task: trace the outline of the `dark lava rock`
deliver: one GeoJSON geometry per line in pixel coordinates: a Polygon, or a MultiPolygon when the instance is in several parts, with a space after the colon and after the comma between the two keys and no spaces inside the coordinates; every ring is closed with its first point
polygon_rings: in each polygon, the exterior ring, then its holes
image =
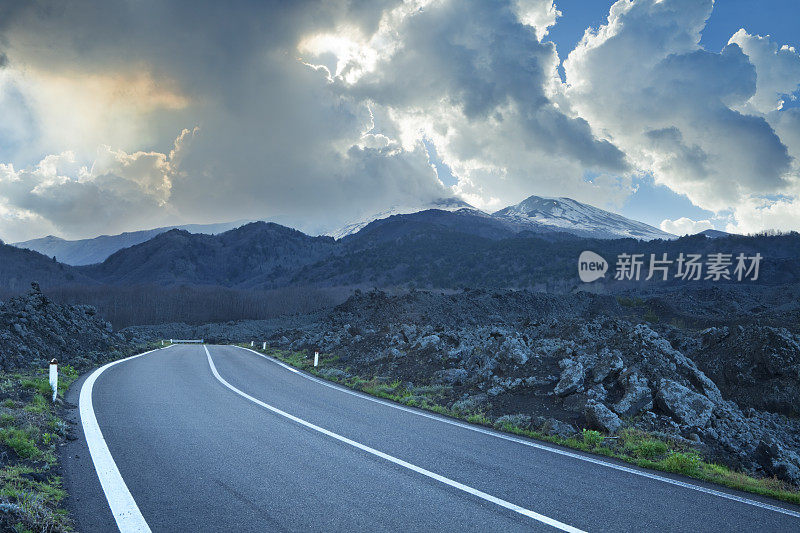
{"type": "Polygon", "coordinates": [[[112,333],[111,325],[97,315],[95,308],[84,305],[62,305],[54,303],[42,293],[37,283],[32,283],[31,291],[27,295],[9,299],[0,306],[0,368],[6,371],[28,367],[46,367],[51,359],[56,358],[61,365],[70,364],[78,368],[84,368],[105,357],[111,352],[123,348],[126,343],[122,336],[112,333]]]}

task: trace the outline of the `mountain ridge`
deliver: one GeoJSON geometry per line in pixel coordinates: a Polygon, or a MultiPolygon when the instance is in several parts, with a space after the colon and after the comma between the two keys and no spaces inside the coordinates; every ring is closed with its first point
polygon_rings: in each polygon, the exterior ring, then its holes
{"type": "Polygon", "coordinates": [[[334,241],[330,236],[311,237],[295,229],[268,222],[253,222],[217,235],[195,234],[179,229],[169,230],[143,243],[119,250],[100,263],[75,268],[88,277],[103,283],[130,285],[149,283],[164,285],[183,284],[247,288],[257,286],[265,288],[285,285],[294,270],[331,252],[334,241]]]}
{"type": "MultiPolygon", "coordinates": [[[[553,231],[542,233],[514,230],[493,217],[465,210],[445,211],[433,209],[374,221],[357,233],[338,240],[328,236],[311,237],[299,231],[273,223],[252,223],[216,236],[172,230],[142,244],[118,251],[101,264],[75,267],[76,272],[99,283],[115,285],[157,284],[166,286],[189,285],[214,285],[239,289],[272,289],[280,287],[420,287],[449,289],[467,286],[567,291],[579,286],[576,271],[577,257],[585,250],[598,250],[613,265],[615,256],[635,251],[645,258],[666,253],[675,258],[680,253],[761,253],[764,258],[759,283],[792,283],[800,279],[800,237],[796,234],[771,237],[730,236],[714,239],[699,235],[666,240],[641,241],[632,238],[606,239],[580,237],[570,233],[553,231]]],[[[613,272],[606,279],[592,284],[590,290],[623,290],[630,282],[614,280],[613,272]]]]}
{"type": "Polygon", "coordinates": [[[465,210],[492,218],[502,223],[514,232],[550,233],[559,232],[571,233],[580,237],[608,239],[619,238],[634,238],[642,240],[665,239],[673,239],[678,237],[642,222],[565,197],[543,197],[532,195],[522,201],[491,213],[483,211],[456,197],[438,199],[415,208],[394,206],[384,211],[359,219],[355,219],[338,229],[327,234],[337,239],[341,239],[357,233],[374,222],[399,215],[412,214],[430,210],[438,210],[454,212],[465,210]]]}
{"type": "Polygon", "coordinates": [[[415,207],[407,206],[403,207],[397,206],[393,206],[383,211],[364,217],[352,219],[344,225],[338,229],[324,234],[333,237],[338,240],[356,233],[373,222],[397,215],[410,214],[432,209],[447,211],[457,211],[463,209],[468,209],[480,211],[466,202],[456,197],[442,198],[415,207]]]}
{"type": "Polygon", "coordinates": [[[179,229],[200,234],[218,234],[240,226],[250,221],[244,220],[231,222],[210,224],[192,224],[169,226],[129,232],[113,235],[102,235],[91,238],[71,240],[65,239],[51,235],[35,239],[12,243],[10,244],[18,248],[32,250],[47,256],[56,258],[59,262],[73,266],[81,266],[102,262],[115,252],[121,249],[145,242],[162,233],[175,229],[179,229]]]}

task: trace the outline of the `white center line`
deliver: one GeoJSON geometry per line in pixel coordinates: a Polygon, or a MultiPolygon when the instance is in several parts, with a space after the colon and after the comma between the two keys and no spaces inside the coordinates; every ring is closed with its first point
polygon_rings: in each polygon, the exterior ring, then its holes
{"type": "Polygon", "coordinates": [[[261,401],[249,395],[233,386],[220,376],[216,368],[207,346],[204,346],[211,371],[217,380],[235,393],[260,406],[272,412],[325,435],[393,463],[489,502],[531,518],[565,532],[578,533],[585,533],[581,530],[576,528],[476,489],[412,464],[308,422],[261,401]]]}

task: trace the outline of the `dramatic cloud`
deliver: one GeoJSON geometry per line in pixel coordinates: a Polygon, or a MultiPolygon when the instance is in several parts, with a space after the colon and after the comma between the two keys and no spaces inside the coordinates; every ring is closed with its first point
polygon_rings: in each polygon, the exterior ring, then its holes
{"type": "Polygon", "coordinates": [[[684,217],[674,220],[666,219],[661,222],[660,227],[662,230],[680,236],[689,234],[690,235],[695,234],[714,227],[710,220],[702,220],[696,221],[686,217],[684,217]]]}
{"type": "MultiPolygon", "coordinates": [[[[622,0],[612,6],[607,23],[595,31],[588,31],[581,42],[565,61],[569,100],[578,114],[588,120],[592,127],[621,148],[640,171],[653,173],[656,182],[688,196],[696,205],[714,211],[733,209],[737,217],[739,206],[750,205],[751,199],[776,194],[792,194],[797,168],[787,145],[795,133],[774,126],[784,118],[767,114],[781,108],[782,97],[798,87],[797,55],[792,48],[775,46],[768,38],[753,37],[740,30],[719,54],[700,48],[700,33],[713,8],[713,0],[640,0],[633,2],[622,0]]],[[[792,130],[795,124],[785,124],[785,129],[792,130]]]]}
{"type": "Polygon", "coordinates": [[[644,0],[635,3],[620,1],[612,7],[608,22],[595,33],[588,32],[565,62],[569,97],[577,112],[624,149],[638,167],[653,172],[656,182],[688,195],[695,204],[713,210],[723,209],[747,194],[774,192],[783,188],[790,161],[786,148],[764,118],[737,112],[731,107],[744,104],[756,91],[756,71],[738,45],[730,44],[719,55],[699,48],[699,34],[711,11],[713,0],[644,0]]]}
{"type": "Polygon", "coordinates": [[[767,229],[791,230],[800,231],[800,196],[796,195],[792,197],[786,197],[775,200],[771,199],[750,198],[736,207],[734,220],[726,226],[726,231],[745,234],[755,233],[767,229]]]}
{"type": "Polygon", "coordinates": [[[763,114],[782,109],[786,99],[793,100],[797,98],[792,94],[800,87],[800,56],[794,48],[787,45],[779,46],[767,37],[750,35],[744,29],[740,29],[731,37],[729,44],[737,44],[756,68],[757,74],[755,94],[747,101],[755,112],[763,114]]]}
{"type": "Polygon", "coordinates": [[[32,167],[16,171],[11,164],[0,164],[0,189],[7,203],[0,212],[9,230],[36,229],[39,233],[57,228],[65,232],[80,232],[90,218],[97,227],[110,232],[124,232],[132,222],[137,228],[167,222],[171,214],[169,204],[173,181],[182,177],[178,165],[188,144],[197,131],[184,130],[176,140],[173,149],[167,154],[155,152],[141,152],[130,153],[101,146],[92,165],[88,167],[79,164],[72,151],[48,156],[32,167]]]}
{"type": "Polygon", "coordinates": [[[433,2],[414,10],[404,5],[387,14],[374,35],[358,37],[350,32],[310,37],[300,48],[311,55],[305,59],[309,65],[325,70],[339,93],[370,103],[382,116],[375,124],[407,148],[424,137],[436,146],[436,151],[460,181],[454,190],[480,206],[511,202],[534,192],[545,194],[566,194],[606,204],[610,197],[583,180],[585,170],[623,172],[628,169],[624,154],[609,142],[595,138],[587,121],[564,114],[552,97],[561,84],[556,70],[559,62],[554,45],[539,38],[554,21],[557,14],[552,2],[494,3],[476,2],[433,2]],[[338,56],[333,69],[323,61],[329,53],[338,56]]]}
{"type": "Polygon", "coordinates": [[[563,16],[552,1],[532,0],[517,0],[515,3],[515,10],[518,18],[523,24],[534,27],[539,38],[546,36],[550,28],[555,24],[558,17],[563,16]]]}
{"type": "Polygon", "coordinates": [[[588,33],[563,64],[567,83],[558,75],[561,61],[547,36],[566,8],[549,0],[468,1],[438,0],[311,0],[300,2],[136,2],[40,1],[0,6],[0,237],[14,241],[47,233],[75,237],[175,223],[268,218],[312,232],[327,231],[359,215],[454,194],[489,210],[535,194],[568,196],[605,207],[619,206],[635,190],[634,177],[645,173],[706,209],[732,214],[731,226],[750,231],[773,223],[787,229],[800,226],[790,214],[799,196],[800,112],[783,104],[792,100],[800,82],[800,61],[796,50],[739,30],[720,54],[700,48],[700,34],[712,9],[712,0],[623,0],[613,5],[606,24],[588,33]],[[434,167],[447,165],[456,183],[442,183],[434,167]]]}
{"type": "Polygon", "coordinates": [[[132,197],[115,196],[106,203],[128,230],[166,219],[193,222],[247,218],[278,218],[311,231],[326,229],[353,215],[350,205],[371,211],[393,201],[408,203],[445,195],[421,143],[403,147],[393,143],[377,146],[373,141],[368,104],[335,93],[321,72],[313,71],[297,59],[297,46],[307,34],[345,22],[358,33],[373,33],[387,3],[318,2],[229,5],[173,2],[169,4],[135,5],[107,2],[100,7],[77,0],[39,9],[20,6],[3,18],[11,67],[1,91],[5,99],[15,98],[22,112],[16,127],[0,134],[12,141],[2,157],[18,177],[16,188],[0,188],[4,239],[19,239],[36,234],[33,224],[22,234],[14,223],[21,212],[45,221],[62,235],[77,236],[110,231],[92,211],[94,197],[128,190],[132,197]],[[48,153],[71,152],[77,166],[95,168],[93,180],[78,172],[59,174],[44,197],[33,192],[39,178],[38,161],[48,153]],[[200,131],[175,163],[168,153],[176,131],[199,126],[200,131]],[[59,196],[75,204],[73,213],[42,199],[59,196]],[[170,163],[172,172],[166,179],[158,163],[170,163]],[[157,159],[149,167],[139,152],[151,154],[157,159]],[[119,167],[115,173],[105,168],[109,161],[119,167]],[[58,187],[71,190],[70,194],[57,195],[58,187]]]}

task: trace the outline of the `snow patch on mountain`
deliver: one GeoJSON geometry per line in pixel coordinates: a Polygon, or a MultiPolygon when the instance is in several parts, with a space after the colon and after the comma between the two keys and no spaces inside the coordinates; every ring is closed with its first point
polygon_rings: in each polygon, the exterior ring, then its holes
{"type": "Polygon", "coordinates": [[[494,218],[504,221],[519,231],[527,231],[539,232],[557,229],[583,237],[610,239],[617,238],[633,238],[642,240],[665,239],[675,239],[674,235],[639,221],[635,221],[614,213],[564,197],[559,198],[531,196],[520,203],[507,207],[492,214],[494,218]]]}
{"type": "Polygon", "coordinates": [[[396,215],[411,214],[432,209],[454,212],[463,209],[467,209],[480,214],[486,214],[460,199],[453,197],[438,199],[429,203],[413,207],[409,206],[393,206],[387,209],[369,216],[361,217],[354,219],[350,221],[340,228],[325,234],[338,240],[352,234],[356,233],[372,222],[377,220],[381,220],[396,215]]]}

